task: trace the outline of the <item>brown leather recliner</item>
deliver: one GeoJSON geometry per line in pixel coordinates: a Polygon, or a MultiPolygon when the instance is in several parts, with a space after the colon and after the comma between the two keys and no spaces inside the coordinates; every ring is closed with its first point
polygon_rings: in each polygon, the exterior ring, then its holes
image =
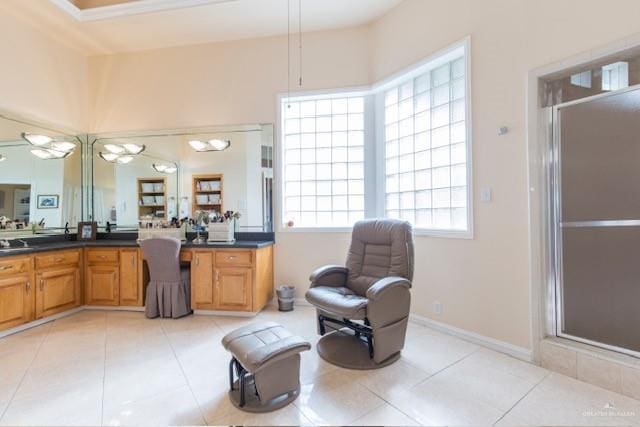
{"type": "Polygon", "coordinates": [[[310,277],[311,285],[306,294],[306,300],[317,308],[318,318],[318,332],[323,336],[318,343],[318,353],[328,361],[347,368],[369,369],[384,366],[397,360],[403,347],[410,309],[410,291],[414,265],[414,251],[411,225],[405,221],[386,219],[361,220],[354,225],[351,244],[345,267],[334,265],[322,267],[312,273],[310,277]],[[354,355],[361,347],[365,349],[369,360],[354,355]],[[337,331],[326,335],[327,326],[337,331]],[[339,334],[343,341],[337,343],[335,334],[339,334]],[[333,335],[333,345],[328,338],[333,335]]]}

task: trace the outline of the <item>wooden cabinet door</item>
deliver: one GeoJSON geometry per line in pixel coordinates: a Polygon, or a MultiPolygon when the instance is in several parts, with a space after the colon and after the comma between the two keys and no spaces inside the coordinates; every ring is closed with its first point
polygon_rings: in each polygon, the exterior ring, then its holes
{"type": "Polygon", "coordinates": [[[224,310],[249,311],[252,309],[251,287],[252,281],[252,268],[229,268],[225,267],[216,269],[215,274],[215,294],[214,298],[217,303],[217,308],[224,310]]]}
{"type": "Polygon", "coordinates": [[[143,304],[141,281],[139,275],[140,268],[139,263],[139,255],[137,249],[122,249],[120,252],[120,271],[119,284],[120,288],[119,297],[119,304],[123,306],[142,306],[143,304]]]}
{"type": "Polygon", "coordinates": [[[38,272],[36,275],[36,318],[46,317],[81,305],[80,278],[80,271],[78,267],[69,267],[67,268],[59,268],[38,272]]]}
{"type": "Polygon", "coordinates": [[[213,286],[213,251],[194,251],[191,266],[191,305],[192,309],[215,309],[215,298],[213,286]]]}
{"type": "Polygon", "coordinates": [[[115,265],[89,265],[87,268],[85,293],[86,304],[91,305],[100,305],[115,306],[119,305],[119,267],[115,265]]]}
{"type": "Polygon", "coordinates": [[[22,324],[32,320],[32,310],[34,293],[32,283],[31,275],[20,275],[0,279],[0,330],[11,328],[22,324]]]}

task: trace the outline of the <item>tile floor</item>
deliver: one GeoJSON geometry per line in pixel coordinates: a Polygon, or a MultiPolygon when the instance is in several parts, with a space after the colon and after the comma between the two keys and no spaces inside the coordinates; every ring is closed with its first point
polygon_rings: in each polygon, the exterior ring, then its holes
{"type": "Polygon", "coordinates": [[[226,332],[252,321],[275,320],[315,343],[314,310],[299,306],[294,313],[280,313],[270,308],[253,319],[203,316],[193,316],[177,320],[146,320],[142,313],[85,311],[0,340],[0,425],[251,425],[533,425],[640,425],[640,402],[546,370],[444,334],[412,324],[408,333],[406,348],[399,362],[378,371],[349,371],[324,363],[313,350],[302,355],[302,394],[292,405],[270,414],[248,414],[235,409],[226,398],[228,357],[219,342],[226,332]]]}

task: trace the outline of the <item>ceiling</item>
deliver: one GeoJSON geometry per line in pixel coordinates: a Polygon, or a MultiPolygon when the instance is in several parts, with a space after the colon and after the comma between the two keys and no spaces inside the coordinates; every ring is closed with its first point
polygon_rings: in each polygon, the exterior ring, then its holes
{"type": "MultiPolygon", "coordinates": [[[[14,12],[45,28],[47,33],[89,54],[104,54],[161,48],[175,46],[263,37],[287,34],[287,0],[72,0],[1,0],[14,12]],[[78,14],[89,13],[90,19],[84,19],[78,14]]],[[[302,27],[305,32],[344,28],[365,24],[378,18],[402,2],[402,0],[290,0],[292,29],[297,31],[298,1],[302,3],[302,27]]]]}

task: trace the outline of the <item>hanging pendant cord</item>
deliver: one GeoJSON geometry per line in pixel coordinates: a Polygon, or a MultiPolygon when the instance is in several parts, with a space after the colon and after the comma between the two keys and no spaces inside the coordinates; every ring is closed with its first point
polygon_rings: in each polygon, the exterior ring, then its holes
{"type": "Polygon", "coordinates": [[[299,86],[302,87],[303,83],[303,79],[302,74],[303,76],[302,65],[302,0],[299,0],[299,23],[298,27],[299,31],[298,37],[299,41],[299,86]]]}
{"type": "Polygon", "coordinates": [[[291,38],[290,17],[290,0],[286,0],[287,2],[287,108],[290,108],[290,101],[289,103],[290,95],[290,79],[291,57],[291,53],[290,42],[291,38]]]}

